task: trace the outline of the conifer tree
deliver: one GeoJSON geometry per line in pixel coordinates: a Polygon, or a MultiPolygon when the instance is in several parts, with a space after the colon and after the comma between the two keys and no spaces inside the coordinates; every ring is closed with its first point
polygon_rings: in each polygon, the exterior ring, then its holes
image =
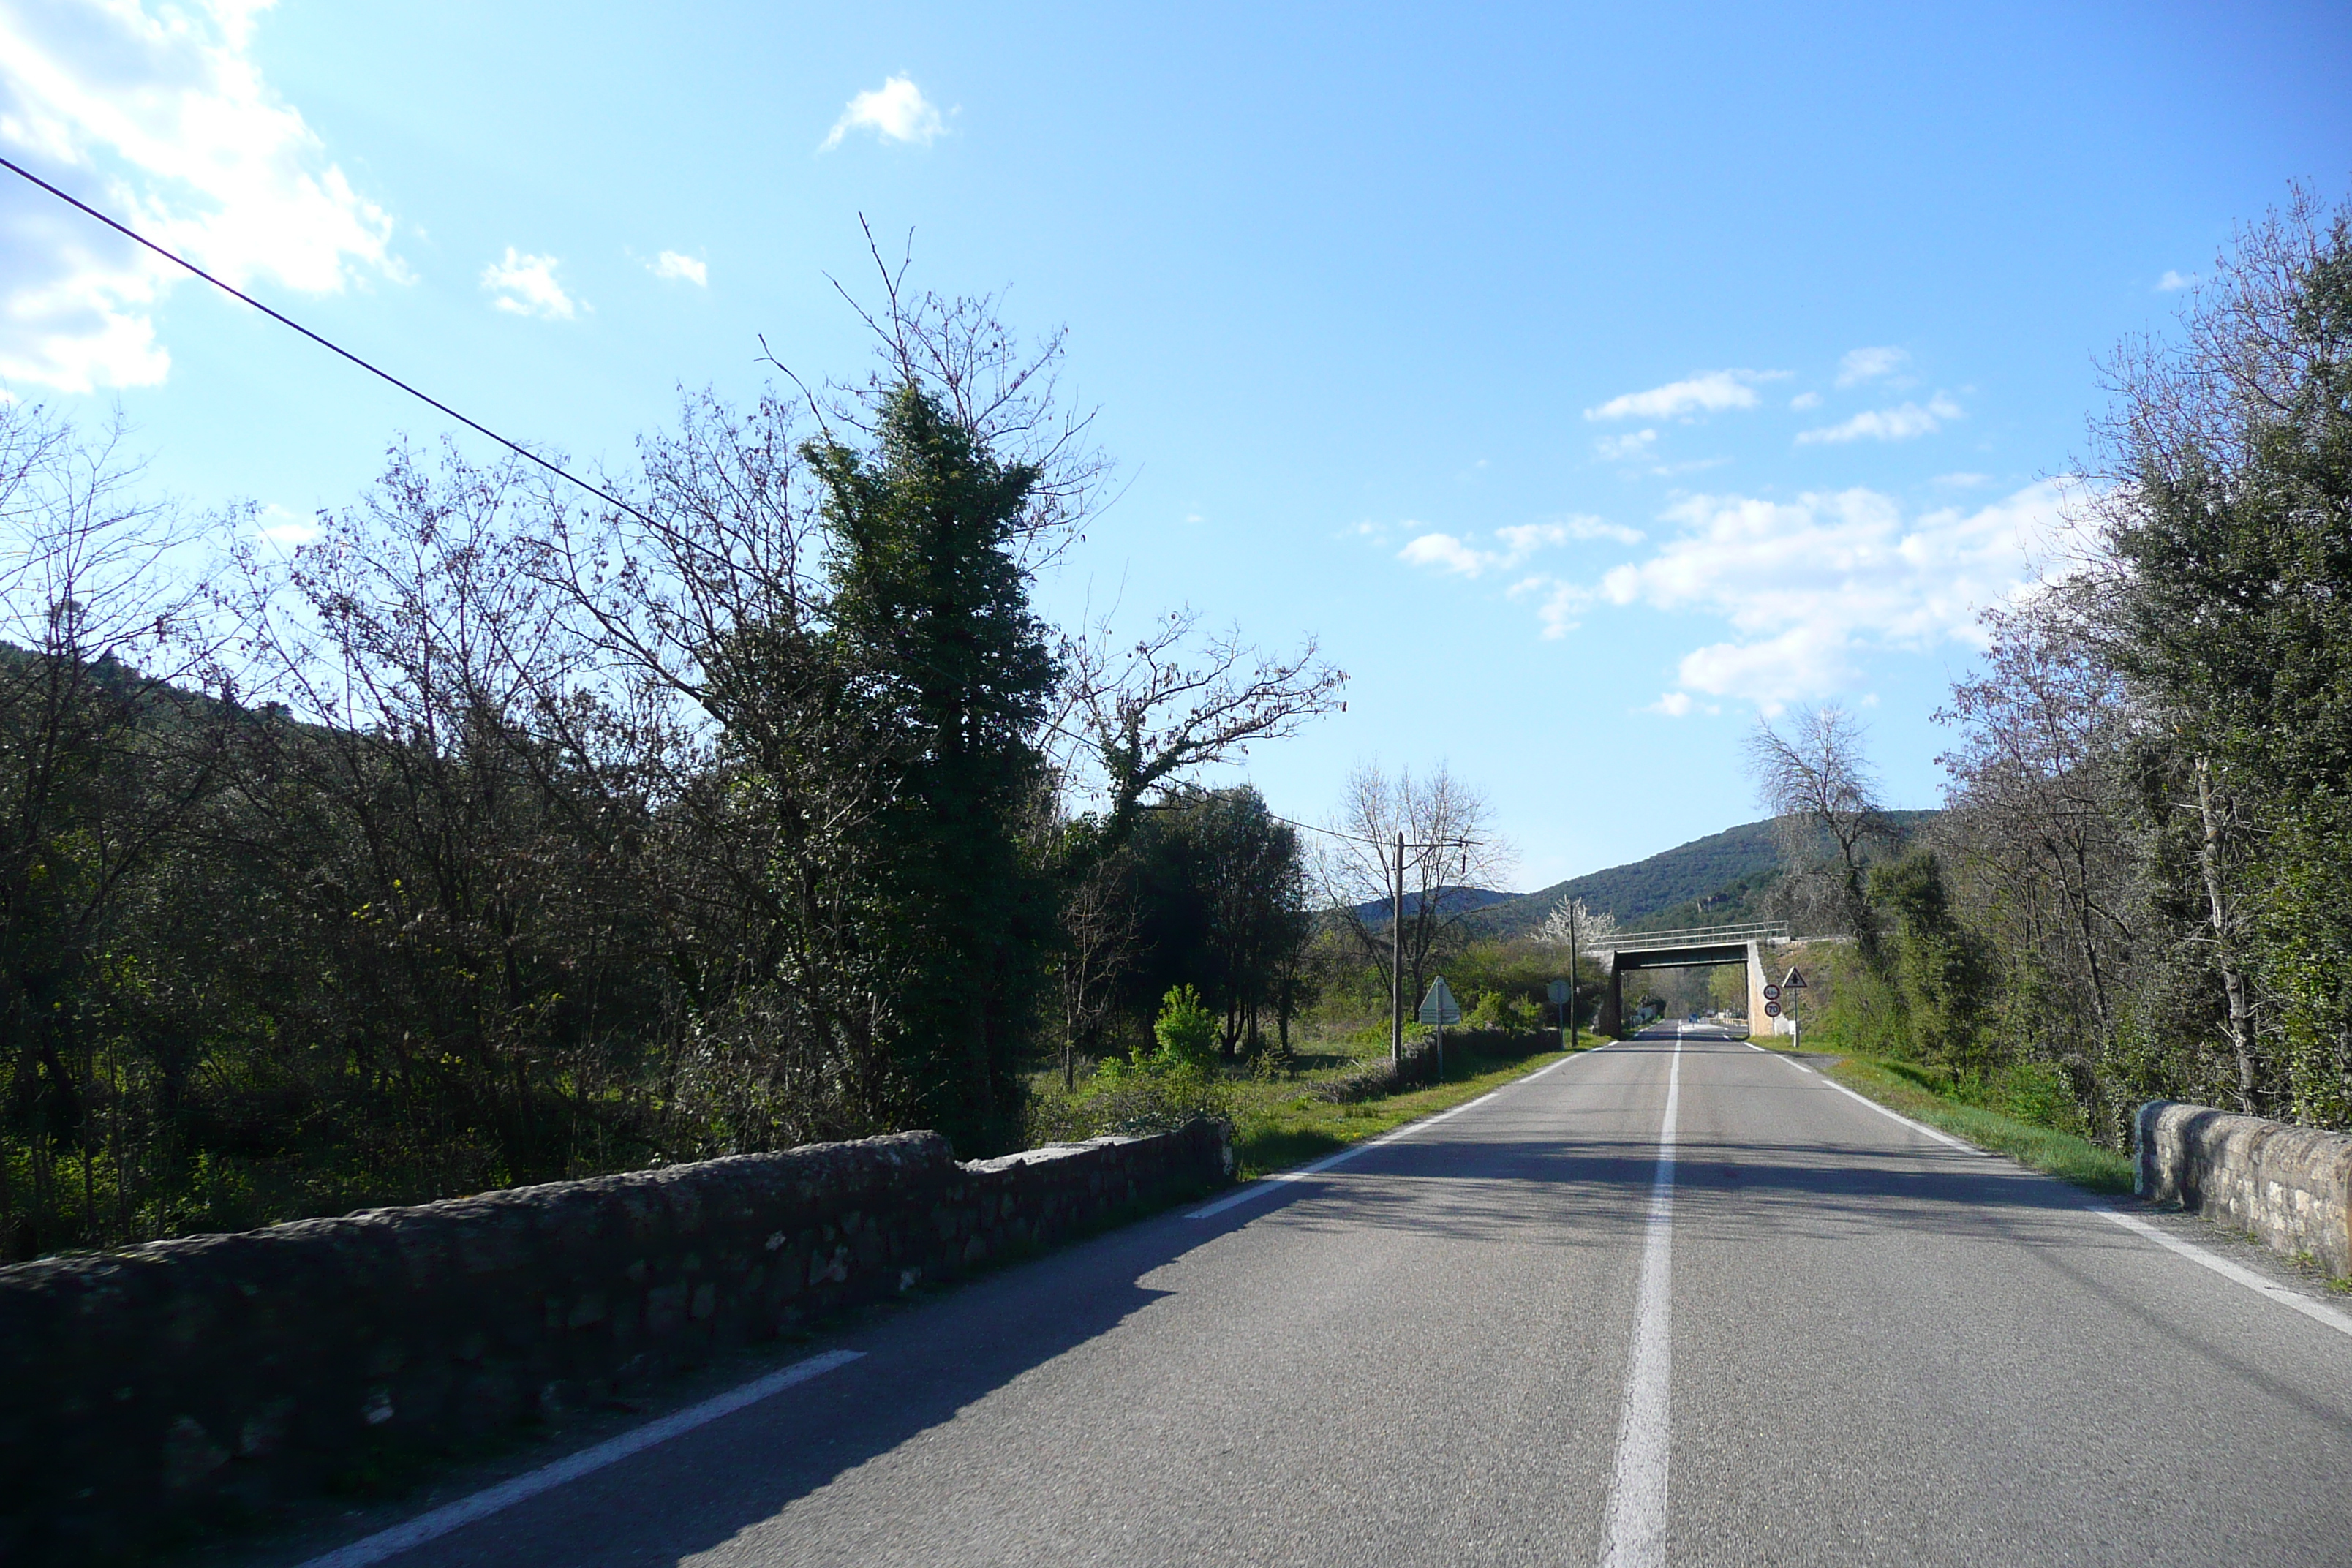
{"type": "Polygon", "coordinates": [[[1052,886],[1024,849],[1020,826],[1037,796],[1043,762],[1034,740],[1059,677],[1044,626],[1028,607],[1028,574],[1015,552],[1038,468],[999,460],[926,389],[908,382],[883,395],[871,451],[861,453],[831,439],[805,449],[824,488],[833,592],[830,632],[846,678],[845,693],[889,737],[878,752],[887,798],[867,825],[880,870],[873,940],[902,949],[901,972],[920,977],[900,999],[895,1053],[920,1114],[968,1155],[992,1151],[1018,1137],[1021,1102],[1018,1054],[1033,1026],[1055,913],[1052,886]]]}

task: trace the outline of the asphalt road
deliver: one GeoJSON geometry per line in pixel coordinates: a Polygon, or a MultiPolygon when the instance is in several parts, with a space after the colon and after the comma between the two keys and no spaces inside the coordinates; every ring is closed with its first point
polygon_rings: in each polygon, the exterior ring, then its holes
{"type": "Polygon", "coordinates": [[[591,1564],[1148,1564],[2352,1563],[2352,1336],[2100,1215],[2079,1191],[1931,1137],[1744,1043],[1669,1031],[1582,1056],[1303,1180],[1276,1184],[1203,1219],[1178,1211],[983,1280],[838,1339],[862,1358],[392,1558],[400,1568],[579,1568],[591,1564]]]}

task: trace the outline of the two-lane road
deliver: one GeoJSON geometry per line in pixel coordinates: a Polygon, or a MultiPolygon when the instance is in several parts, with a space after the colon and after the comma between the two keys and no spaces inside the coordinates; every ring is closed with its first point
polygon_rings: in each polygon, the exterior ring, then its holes
{"type": "Polygon", "coordinates": [[[862,1359],[390,1559],[403,1568],[615,1564],[1780,1563],[2352,1563],[2352,1331],[2326,1308],[2294,1310],[2100,1215],[2077,1191],[1934,1138],[1745,1043],[1672,1029],[1577,1058],[1300,1181],[1264,1184],[1205,1215],[1178,1211],[998,1275],[840,1339],[862,1359]]]}

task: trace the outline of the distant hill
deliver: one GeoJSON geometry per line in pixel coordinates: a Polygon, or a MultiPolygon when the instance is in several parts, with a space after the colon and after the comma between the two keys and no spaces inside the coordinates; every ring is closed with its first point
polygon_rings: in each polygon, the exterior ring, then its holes
{"type": "MultiPolygon", "coordinates": [[[[1520,896],[1505,891],[1468,887],[1450,887],[1438,889],[1431,901],[1443,912],[1480,910],[1516,900],[1520,896]]],[[[1356,915],[1370,923],[1384,924],[1391,913],[1390,900],[1382,899],[1356,906],[1356,915]]],[[[1411,918],[1421,910],[1420,893],[1408,892],[1403,900],[1406,916],[1411,918]]]]}
{"type": "MultiPolygon", "coordinates": [[[[1760,902],[1780,868],[1769,819],[1736,826],[1630,864],[1597,871],[1479,909],[1470,924],[1482,935],[1510,937],[1529,934],[1563,897],[1580,897],[1591,910],[1613,915],[1623,929],[1654,929],[1733,922],[1760,916],[1760,902]]],[[[1888,813],[1898,830],[1907,837],[1938,814],[1930,810],[1888,813]]]]}

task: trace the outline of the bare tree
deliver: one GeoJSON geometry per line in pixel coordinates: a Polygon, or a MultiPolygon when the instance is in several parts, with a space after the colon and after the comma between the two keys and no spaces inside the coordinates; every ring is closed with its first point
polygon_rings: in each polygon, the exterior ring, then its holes
{"type": "Polygon", "coordinates": [[[1874,963],[1877,955],[1877,934],[1865,891],[1869,850],[1891,843],[1893,837],[1877,796],[1877,782],[1864,752],[1864,729],[1853,717],[1837,707],[1806,708],[1790,712],[1784,730],[1761,718],[1746,743],[1748,768],[1762,803],[1775,818],[1781,857],[1791,889],[1800,900],[1824,904],[1843,932],[1853,935],[1874,963]]]}
{"type": "Polygon", "coordinates": [[[2316,331],[2309,297],[2311,278],[2339,261],[2352,243],[2352,204],[2331,210],[2311,187],[2294,184],[2284,207],[2239,229],[2230,251],[2216,258],[2210,274],[2187,297],[2179,337],[2137,334],[2125,339],[2101,366],[2103,382],[2114,401],[2092,426],[2095,471],[2110,483],[2090,496],[2095,519],[2126,532],[2137,524],[2142,488],[2153,479],[2177,480],[2199,471],[2218,468],[2227,484],[2256,461],[2260,433],[2291,416],[2316,374],[2324,374],[2339,353],[2341,327],[2316,331]]]}
{"type": "Polygon", "coordinates": [[[174,508],[136,495],[139,465],[123,455],[120,424],[90,435],[34,405],[0,403],[0,1251],[24,1250],[65,1240],[40,1228],[62,1215],[57,1165],[78,1155],[81,1239],[94,1241],[106,1232],[92,1169],[101,1151],[112,1156],[114,1204],[122,1205],[124,1065],[95,1004],[122,966],[106,959],[141,889],[218,783],[222,713],[184,689],[217,679],[215,631],[185,562],[205,527],[174,508]],[[20,1212],[6,1173],[16,1147],[26,1149],[31,1203],[20,1212]]]}
{"type": "Polygon", "coordinates": [[[1936,718],[1960,730],[1959,745],[1938,760],[1952,780],[1950,816],[1943,833],[1960,865],[1998,889],[1981,914],[2000,928],[2001,956],[2014,969],[2035,963],[2064,982],[2093,1026],[2065,1055],[2080,1097],[2089,1102],[2092,1062],[2103,1061],[2115,1045],[2116,977],[2129,957],[2132,933],[2127,906],[2133,872],[2129,836],[2134,808],[2122,755],[2130,736],[2129,704],[2118,676],[2100,659],[2063,595],[2047,595],[1984,617],[1993,638],[1981,676],[1956,684],[1951,705],[1936,718]]]}
{"type": "Polygon", "coordinates": [[[707,393],[686,398],[677,428],[640,442],[635,511],[587,517],[549,509],[531,541],[535,571],[601,671],[596,692],[618,719],[659,813],[663,910],[676,941],[670,966],[685,982],[689,1055],[736,1065],[687,1076],[683,1088],[710,1087],[765,1058],[777,1085],[752,1102],[719,1099],[728,1125],[801,1139],[869,1131],[899,1090],[882,1047],[903,981],[859,933],[872,824],[890,798],[876,757],[885,740],[840,697],[841,675],[821,644],[831,609],[818,498],[803,453],[807,414],[776,395],[738,411],[707,393]]]}
{"type": "Polygon", "coordinates": [[[1454,895],[1465,889],[1494,888],[1507,878],[1515,859],[1511,846],[1494,831],[1490,806],[1483,793],[1454,776],[1444,763],[1420,778],[1407,770],[1390,776],[1373,761],[1351,773],[1340,810],[1319,842],[1318,872],[1325,896],[1367,960],[1392,984],[1391,947],[1396,947],[1410,1007],[1440,962],[1466,941],[1471,905],[1454,895]],[[1402,921],[1392,921],[1399,836],[1403,839],[1402,921]]]}
{"type": "Polygon", "coordinates": [[[1076,1056],[1098,1050],[1103,1028],[1116,1008],[1120,983],[1133,961],[1139,929],[1139,910],[1131,885],[1133,868],[1124,853],[1089,857],[1065,887],[1061,909],[1062,946],[1056,961],[1062,1065],[1065,1091],[1075,1086],[1076,1056]]]}
{"type": "Polygon", "coordinates": [[[1202,767],[1238,761],[1255,742],[1287,738],[1310,718],[1345,708],[1339,696],[1347,674],[1320,660],[1313,639],[1289,658],[1269,656],[1243,642],[1237,628],[1200,637],[1198,615],[1188,608],[1169,612],[1134,643],[1121,649],[1107,617],[1061,645],[1066,677],[1060,712],[1055,721],[1070,777],[1080,779],[1105,804],[1105,849],[1115,848],[1131,837],[1136,814],[1155,795],[1165,795],[1202,767]]]}
{"type": "Polygon", "coordinates": [[[838,425],[870,439],[877,433],[878,410],[901,388],[921,390],[1003,463],[1035,470],[1021,534],[1019,559],[1027,571],[1040,570],[1082,539],[1079,530],[1103,505],[1116,468],[1110,458],[1088,443],[1096,412],[1074,410],[1062,395],[1058,379],[1066,353],[1066,328],[1027,343],[1002,319],[999,295],[945,296],[907,286],[912,261],[911,231],[897,262],[886,259],[869,225],[860,216],[880,297],[870,303],[836,279],[828,280],[872,334],[875,366],[863,381],[832,381],[814,389],[771,351],[766,361],[793,381],[827,440],[838,425]]]}

